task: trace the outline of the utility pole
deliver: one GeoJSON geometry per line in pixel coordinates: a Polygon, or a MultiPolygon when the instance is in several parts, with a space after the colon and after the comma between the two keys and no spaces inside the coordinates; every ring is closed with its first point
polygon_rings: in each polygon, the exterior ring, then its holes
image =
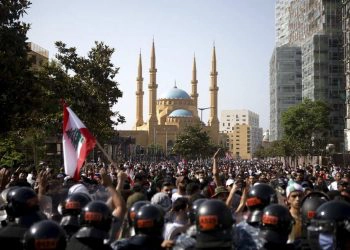
{"type": "Polygon", "coordinates": [[[203,108],[199,108],[197,109],[201,111],[201,117],[200,115],[201,120],[201,124],[203,122],[202,119],[203,110],[206,110],[212,108],[210,107],[207,107],[203,108]]]}

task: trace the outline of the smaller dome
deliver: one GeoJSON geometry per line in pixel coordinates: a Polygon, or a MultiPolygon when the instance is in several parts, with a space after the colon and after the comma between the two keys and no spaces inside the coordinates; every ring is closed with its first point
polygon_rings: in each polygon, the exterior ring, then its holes
{"type": "Polygon", "coordinates": [[[186,91],[185,91],[174,86],[172,89],[165,93],[160,96],[160,99],[189,99],[191,98],[186,91]]]}
{"type": "Polygon", "coordinates": [[[172,111],[169,115],[169,117],[192,117],[192,113],[190,111],[183,109],[179,109],[172,111]]]}

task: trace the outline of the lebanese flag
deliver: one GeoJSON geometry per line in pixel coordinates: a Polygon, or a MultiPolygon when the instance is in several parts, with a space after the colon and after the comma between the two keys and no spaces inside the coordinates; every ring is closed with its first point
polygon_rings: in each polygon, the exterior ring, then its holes
{"type": "Polygon", "coordinates": [[[64,103],[63,124],[63,150],[64,162],[65,174],[66,174],[72,177],[76,180],[80,180],[80,170],[86,158],[89,153],[94,147],[96,143],[96,139],[92,135],[82,122],[72,110],[64,103]]]}

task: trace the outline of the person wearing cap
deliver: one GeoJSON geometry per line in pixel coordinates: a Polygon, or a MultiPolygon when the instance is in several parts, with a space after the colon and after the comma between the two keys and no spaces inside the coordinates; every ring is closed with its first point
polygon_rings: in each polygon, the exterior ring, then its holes
{"type": "Polygon", "coordinates": [[[226,203],[226,201],[228,197],[229,193],[227,189],[223,186],[219,186],[215,188],[215,192],[214,195],[211,196],[211,198],[218,199],[226,203]]]}
{"type": "Polygon", "coordinates": [[[294,219],[295,223],[290,234],[288,239],[288,243],[292,243],[296,240],[301,238],[302,234],[302,225],[301,206],[301,202],[304,195],[303,188],[300,184],[296,183],[292,183],[287,186],[286,191],[286,204],[288,207],[291,214],[294,219]]]}
{"type": "Polygon", "coordinates": [[[241,198],[241,194],[240,196],[236,191],[237,191],[237,187],[233,179],[228,179],[226,182],[226,187],[229,193],[229,194],[226,200],[226,204],[231,210],[231,211],[235,212],[239,206],[241,198]]]}

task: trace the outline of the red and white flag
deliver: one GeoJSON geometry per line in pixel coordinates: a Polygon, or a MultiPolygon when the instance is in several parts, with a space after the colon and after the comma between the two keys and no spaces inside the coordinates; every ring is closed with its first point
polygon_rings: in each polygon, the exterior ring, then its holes
{"type": "Polygon", "coordinates": [[[64,104],[63,125],[63,150],[64,162],[65,174],[66,174],[72,177],[76,180],[80,180],[80,170],[86,158],[89,153],[94,147],[96,143],[96,140],[78,117],[66,104],[64,104]]]}

